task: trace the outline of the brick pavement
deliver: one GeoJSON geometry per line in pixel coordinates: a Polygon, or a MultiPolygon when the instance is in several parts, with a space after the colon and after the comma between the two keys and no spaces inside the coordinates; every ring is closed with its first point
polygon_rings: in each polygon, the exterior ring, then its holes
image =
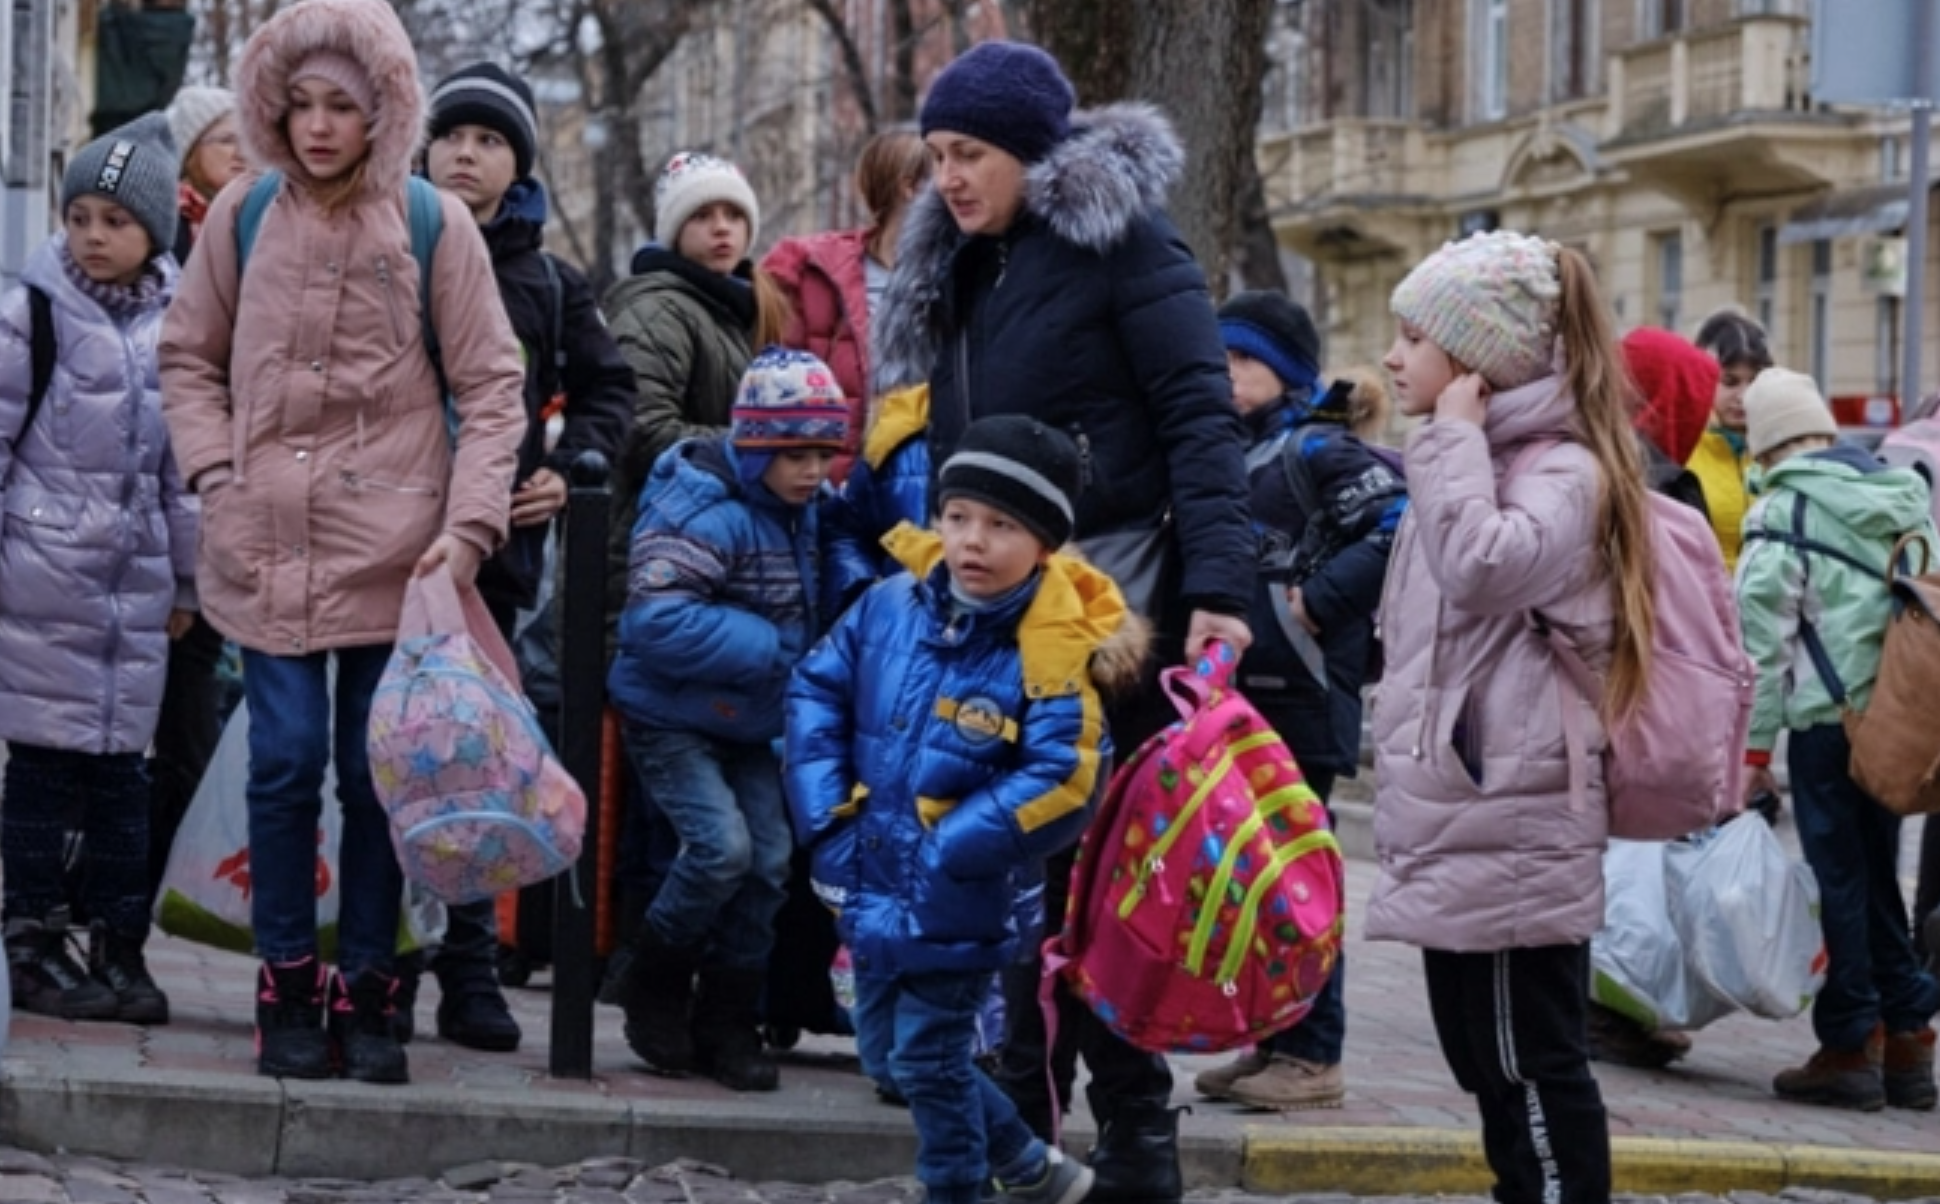
{"type": "MultiPolygon", "coordinates": [[[[617,1012],[598,1011],[594,1081],[561,1081],[547,1077],[547,995],[534,989],[509,992],[527,1036],[522,1050],[510,1055],[476,1053],[439,1041],[430,1032],[435,983],[428,979],[419,1010],[420,1037],[410,1048],[414,1084],[406,1088],[372,1089],[407,1114],[413,1101],[515,1092],[535,1104],[588,1099],[673,1105],[677,1110],[786,1128],[792,1118],[881,1124],[896,1117],[855,1075],[846,1040],[810,1037],[784,1068],[782,1091],[768,1096],[736,1096],[704,1080],[664,1080],[638,1073],[621,1040],[617,1012]]],[[[1780,1103],[1769,1094],[1770,1075],[1807,1054],[1814,1044],[1804,1016],[1781,1024],[1734,1015],[1701,1032],[1689,1060],[1662,1072],[1598,1066],[1614,1135],[1807,1143],[1830,1147],[1940,1153],[1940,1115],[1892,1110],[1868,1116],[1780,1103]]],[[[1344,1109],[1276,1117],[1193,1099],[1190,1078],[1208,1059],[1179,1058],[1178,1102],[1196,1104],[1182,1126],[1186,1138],[1227,1139],[1251,1125],[1475,1129],[1474,1111],[1450,1079],[1434,1042],[1415,950],[1362,941],[1356,918],[1372,884],[1372,866],[1349,862],[1348,1098],[1344,1109]]],[[[10,1080],[138,1079],[151,1072],[188,1072],[205,1084],[261,1085],[252,1075],[250,961],[160,937],[151,948],[151,964],[173,999],[174,1024],[147,1030],[108,1024],[74,1024],[17,1014],[4,1065],[10,1080]]],[[[1081,1114],[1073,1127],[1089,1128],[1081,1114]]]]}

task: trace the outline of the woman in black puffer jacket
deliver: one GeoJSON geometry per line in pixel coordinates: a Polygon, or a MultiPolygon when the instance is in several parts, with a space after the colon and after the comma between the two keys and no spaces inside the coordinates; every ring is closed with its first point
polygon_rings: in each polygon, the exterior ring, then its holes
{"type": "MultiPolygon", "coordinates": [[[[942,466],[970,422],[995,414],[1021,412],[1071,435],[1085,462],[1075,519],[1076,542],[1115,575],[1158,630],[1143,689],[1109,711],[1113,741],[1124,757],[1177,714],[1156,686],[1157,671],[1218,639],[1243,650],[1255,552],[1248,520],[1244,431],[1233,408],[1223,349],[1203,273],[1163,209],[1164,193],[1183,168],[1182,150],[1165,119],[1143,104],[1073,113],[1074,92],[1053,58],[1034,47],[996,41],[975,47],[938,76],[920,116],[935,175],[906,218],[894,274],[872,327],[876,392],[924,381],[930,385],[930,463],[942,466]],[[1157,540],[1167,565],[1149,593],[1134,581],[1125,547],[1157,540]]],[[[1059,1042],[1059,1103],[1068,1098],[1075,1052],[1083,1052],[1092,1074],[1088,1094],[1100,1128],[1092,1200],[1160,1204],[1181,1194],[1170,1073],[1164,1059],[1126,1045],[1068,997],[1059,1042]]],[[[1035,1000],[1036,966],[1023,966],[1007,985],[1010,1025],[1000,1079],[1036,1132],[1048,1137],[1053,1106],[1044,1076],[1044,1033],[1035,1000]]],[[[1047,919],[1061,923],[1069,855],[1048,866],[1047,919]]]]}

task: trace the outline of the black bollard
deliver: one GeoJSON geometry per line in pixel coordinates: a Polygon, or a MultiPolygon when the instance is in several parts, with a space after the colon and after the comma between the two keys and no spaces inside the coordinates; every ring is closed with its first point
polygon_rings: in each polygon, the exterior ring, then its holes
{"type": "Polygon", "coordinates": [[[605,633],[606,553],[610,497],[607,460],[596,452],[584,452],[572,463],[561,555],[559,668],[561,761],[586,794],[588,813],[582,851],[573,869],[554,880],[553,982],[549,1072],[553,1077],[586,1079],[592,1077],[595,997],[595,909],[598,896],[598,868],[602,725],[605,702],[605,633]]]}

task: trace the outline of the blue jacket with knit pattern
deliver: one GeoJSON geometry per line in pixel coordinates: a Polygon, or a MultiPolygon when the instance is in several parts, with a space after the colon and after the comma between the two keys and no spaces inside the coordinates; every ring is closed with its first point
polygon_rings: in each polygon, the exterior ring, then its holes
{"type": "Polygon", "coordinates": [[[810,852],[814,888],[825,903],[839,910],[839,925],[861,975],[992,970],[1008,963],[1018,938],[1013,903],[1020,879],[1038,862],[1076,842],[1112,758],[1096,678],[1123,685],[1143,657],[1142,629],[1107,576],[1072,558],[1054,555],[1032,580],[983,611],[963,611],[953,602],[939,536],[904,525],[888,538],[892,551],[909,570],[871,588],[797,668],[789,693],[785,764],[790,808],[798,841],[810,852]]]}
{"type": "Polygon", "coordinates": [[[781,735],[783,698],[789,674],[816,632],[816,515],[814,506],[789,506],[760,485],[745,485],[738,479],[734,450],[726,436],[685,440],[662,454],[641,494],[629,552],[626,603],[620,619],[619,649],[607,682],[614,703],[627,719],[652,727],[693,732],[728,741],[763,744],[781,735]]]}

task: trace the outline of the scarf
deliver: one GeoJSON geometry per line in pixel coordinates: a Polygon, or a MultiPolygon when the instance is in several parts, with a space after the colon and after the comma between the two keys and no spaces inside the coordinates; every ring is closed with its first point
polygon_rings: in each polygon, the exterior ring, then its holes
{"type": "Polygon", "coordinates": [[[209,209],[210,201],[185,179],[178,183],[178,207],[181,220],[188,230],[191,243],[199,239],[201,229],[209,209]]]}

